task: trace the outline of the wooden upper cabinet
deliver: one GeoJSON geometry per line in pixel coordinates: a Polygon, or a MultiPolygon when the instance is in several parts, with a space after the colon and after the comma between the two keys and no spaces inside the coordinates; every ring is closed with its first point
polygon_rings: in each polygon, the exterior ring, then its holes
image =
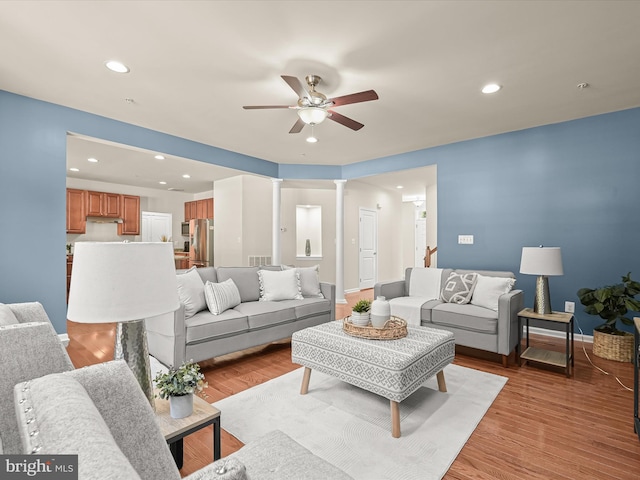
{"type": "Polygon", "coordinates": [[[120,204],[120,216],[124,222],[117,225],[117,235],[140,235],[140,197],[131,195],[121,195],[120,204]]]}
{"type": "Polygon", "coordinates": [[[86,191],[74,189],[66,189],[66,232],[82,234],[86,233],[86,191]]]}
{"type": "Polygon", "coordinates": [[[118,218],[120,215],[120,207],[121,195],[119,194],[91,191],[87,191],[87,216],[97,216],[113,218],[118,218]]]}
{"type": "Polygon", "coordinates": [[[211,198],[206,200],[206,218],[210,219],[214,218],[214,200],[215,199],[211,198]]]}
{"type": "Polygon", "coordinates": [[[208,199],[198,200],[184,203],[185,214],[184,216],[185,220],[183,221],[187,222],[193,219],[204,219],[213,218],[213,212],[214,208],[213,197],[208,199]]]}

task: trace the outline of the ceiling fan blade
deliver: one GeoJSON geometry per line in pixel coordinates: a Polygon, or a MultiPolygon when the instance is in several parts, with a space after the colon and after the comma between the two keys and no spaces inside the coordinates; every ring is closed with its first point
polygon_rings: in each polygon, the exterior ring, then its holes
{"type": "Polygon", "coordinates": [[[300,99],[310,96],[302,83],[298,78],[293,76],[281,75],[281,77],[296,93],[300,99]]]}
{"type": "Polygon", "coordinates": [[[289,132],[290,134],[294,133],[298,133],[302,130],[305,125],[305,124],[299,117],[298,119],[289,132]]]}
{"type": "Polygon", "coordinates": [[[362,128],[364,125],[350,118],[340,114],[332,110],[328,110],[331,115],[328,118],[353,130],[356,131],[362,128]]]}
{"type": "Polygon", "coordinates": [[[246,109],[275,109],[288,108],[292,108],[292,107],[285,105],[265,105],[263,106],[244,106],[241,108],[246,109]]]}
{"type": "Polygon", "coordinates": [[[334,106],[338,106],[369,101],[376,100],[379,98],[377,94],[374,90],[365,91],[343,96],[338,97],[330,99],[334,106]]]}

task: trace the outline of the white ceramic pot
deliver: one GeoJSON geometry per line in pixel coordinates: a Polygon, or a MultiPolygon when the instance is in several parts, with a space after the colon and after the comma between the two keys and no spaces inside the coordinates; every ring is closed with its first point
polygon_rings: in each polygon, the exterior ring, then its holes
{"type": "Polygon", "coordinates": [[[187,395],[175,396],[169,396],[170,410],[170,416],[173,418],[182,418],[187,417],[192,414],[193,410],[193,394],[185,394],[187,395]]]}
{"type": "Polygon", "coordinates": [[[351,323],[358,326],[366,326],[369,324],[370,318],[370,313],[368,312],[358,312],[352,311],[351,318],[351,323]]]}
{"type": "Polygon", "coordinates": [[[390,319],[390,304],[386,300],[384,296],[379,296],[371,303],[370,313],[370,317],[372,326],[376,328],[380,328],[384,327],[385,323],[390,319]]]}

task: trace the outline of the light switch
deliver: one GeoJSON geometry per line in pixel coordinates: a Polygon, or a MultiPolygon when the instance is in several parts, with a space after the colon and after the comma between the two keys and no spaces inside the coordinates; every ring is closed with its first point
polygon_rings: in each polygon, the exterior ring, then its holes
{"type": "Polygon", "coordinates": [[[458,244],[473,244],[474,242],[474,236],[472,235],[459,235],[458,238],[458,244]]]}

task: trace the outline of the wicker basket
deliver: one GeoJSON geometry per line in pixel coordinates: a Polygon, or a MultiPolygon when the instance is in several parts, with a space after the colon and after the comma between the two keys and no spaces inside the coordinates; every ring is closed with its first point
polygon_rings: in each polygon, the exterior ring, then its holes
{"type": "Polygon", "coordinates": [[[633,358],[634,342],[634,338],[633,334],[626,332],[622,335],[614,335],[604,333],[594,330],[593,347],[593,352],[596,356],[610,360],[622,362],[631,362],[633,358]]]}
{"type": "Polygon", "coordinates": [[[402,338],[408,334],[406,321],[397,317],[393,316],[385,323],[384,328],[376,328],[370,325],[366,326],[360,326],[352,324],[350,317],[346,317],[343,322],[343,328],[344,332],[350,335],[368,339],[383,340],[390,340],[402,338]]]}

